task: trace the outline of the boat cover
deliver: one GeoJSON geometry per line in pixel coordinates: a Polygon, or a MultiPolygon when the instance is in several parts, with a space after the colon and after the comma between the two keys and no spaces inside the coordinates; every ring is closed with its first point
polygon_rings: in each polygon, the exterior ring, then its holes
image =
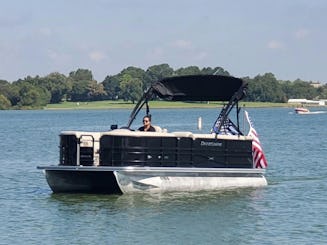
{"type": "Polygon", "coordinates": [[[149,90],[154,94],[165,100],[178,101],[229,101],[235,93],[239,91],[239,98],[236,99],[240,100],[245,94],[245,90],[247,83],[241,79],[229,76],[213,75],[192,75],[190,76],[185,76],[171,77],[163,79],[153,84],[149,90]]]}

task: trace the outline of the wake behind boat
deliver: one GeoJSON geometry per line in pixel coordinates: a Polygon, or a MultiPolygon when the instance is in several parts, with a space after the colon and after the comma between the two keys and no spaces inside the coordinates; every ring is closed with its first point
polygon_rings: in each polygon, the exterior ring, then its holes
{"type": "Polygon", "coordinates": [[[296,109],[295,107],[295,112],[298,114],[306,114],[310,112],[307,108],[301,107],[297,107],[296,109]]]}
{"type": "Polygon", "coordinates": [[[308,109],[304,107],[299,107],[295,108],[295,113],[298,114],[318,114],[327,113],[327,111],[311,111],[308,109]]]}
{"type": "Polygon", "coordinates": [[[264,175],[267,163],[256,132],[246,112],[245,116],[250,126],[249,134],[245,135],[240,128],[239,118],[240,110],[238,103],[244,97],[247,86],[246,82],[241,79],[227,76],[209,75],[195,75],[166,78],[154,83],[144,94],[131,113],[127,125],[120,128],[113,127],[109,132],[95,132],[65,131],[60,133],[60,154],[59,165],[43,166],[37,166],[38,169],[44,170],[47,181],[53,192],[107,193],[111,194],[118,193],[213,190],[241,187],[255,187],[268,185],[264,175]],[[141,109],[145,107],[146,115],[150,115],[149,103],[154,97],[166,100],[177,101],[224,101],[225,103],[212,127],[212,131],[202,134],[186,131],[170,132],[157,126],[155,132],[145,132],[133,130],[132,124],[141,109]],[[235,119],[233,123],[230,116],[233,111],[235,119]]]}

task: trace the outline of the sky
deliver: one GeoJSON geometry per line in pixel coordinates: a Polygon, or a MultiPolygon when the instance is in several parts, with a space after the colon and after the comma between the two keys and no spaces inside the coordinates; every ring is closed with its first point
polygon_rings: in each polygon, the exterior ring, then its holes
{"type": "Polygon", "coordinates": [[[222,67],[232,75],[238,77],[253,77],[270,72],[279,80],[297,80],[327,82],[327,1],[323,0],[207,0],[58,0],[12,0],[8,1],[0,0],[0,79],[11,82],[30,76],[45,76],[53,72],[58,72],[68,76],[70,72],[81,68],[91,70],[95,80],[102,82],[107,75],[114,75],[131,65],[145,70],[150,66],[166,63],[175,69],[191,66],[206,67],[222,67]]]}

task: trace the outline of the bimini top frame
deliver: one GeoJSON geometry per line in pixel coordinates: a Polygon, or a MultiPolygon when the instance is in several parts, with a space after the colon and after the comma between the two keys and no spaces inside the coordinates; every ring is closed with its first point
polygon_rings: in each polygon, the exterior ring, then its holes
{"type": "Polygon", "coordinates": [[[221,101],[228,102],[223,108],[213,128],[213,129],[217,134],[227,120],[229,122],[228,115],[235,105],[237,106],[237,122],[239,112],[238,105],[238,101],[244,97],[246,93],[247,84],[244,80],[230,76],[212,75],[193,75],[189,76],[182,76],[165,78],[152,84],[150,88],[145,92],[134,108],[130,115],[127,128],[130,128],[138,113],[146,104],[147,114],[149,113],[148,101],[157,96],[163,100],[176,101],[221,101]]]}

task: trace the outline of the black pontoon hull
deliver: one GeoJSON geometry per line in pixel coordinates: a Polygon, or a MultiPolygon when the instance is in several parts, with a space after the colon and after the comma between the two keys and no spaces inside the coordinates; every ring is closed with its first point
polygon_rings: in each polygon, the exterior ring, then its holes
{"type": "Polygon", "coordinates": [[[117,184],[113,171],[83,171],[76,169],[72,170],[62,169],[61,168],[55,169],[45,169],[44,170],[48,184],[54,193],[93,193],[116,194],[121,194],[120,188],[117,184]]]}

